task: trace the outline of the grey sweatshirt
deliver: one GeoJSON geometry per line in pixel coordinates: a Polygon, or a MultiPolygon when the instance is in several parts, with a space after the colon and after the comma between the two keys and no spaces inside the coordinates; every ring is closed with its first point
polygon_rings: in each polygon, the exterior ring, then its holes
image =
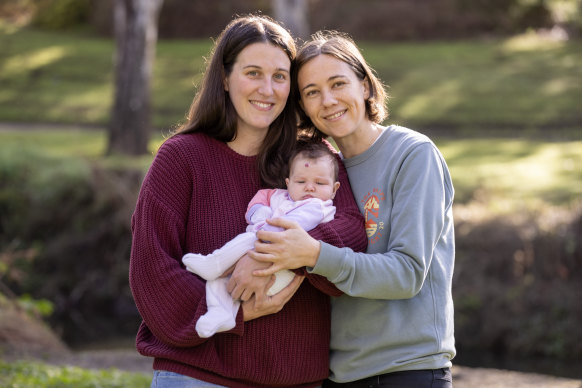
{"type": "Polygon", "coordinates": [[[344,160],[355,198],[366,219],[368,246],[366,253],[357,253],[348,248],[338,248],[323,242],[317,264],[308,271],[325,276],[346,294],[332,299],[332,315],[330,379],[337,382],[348,382],[383,373],[407,370],[434,369],[449,367],[455,354],[453,307],[451,289],[454,264],[454,231],[452,209],[454,191],[447,165],[437,148],[426,136],[403,127],[389,126],[371,147],[362,154],[344,160]]]}

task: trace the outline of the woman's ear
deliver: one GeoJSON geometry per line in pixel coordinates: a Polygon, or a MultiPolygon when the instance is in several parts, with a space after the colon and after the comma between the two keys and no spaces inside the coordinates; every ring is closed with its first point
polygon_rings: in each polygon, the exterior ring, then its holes
{"type": "Polygon", "coordinates": [[[370,83],[367,76],[366,76],[362,82],[364,90],[364,99],[366,100],[370,98],[370,83]]]}

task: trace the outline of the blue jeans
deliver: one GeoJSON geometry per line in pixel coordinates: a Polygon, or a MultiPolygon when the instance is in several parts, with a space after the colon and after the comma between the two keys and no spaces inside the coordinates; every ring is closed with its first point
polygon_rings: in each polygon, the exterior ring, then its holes
{"type": "Polygon", "coordinates": [[[214,384],[193,378],[176,373],[167,371],[159,371],[155,370],[154,373],[151,388],[226,388],[226,387],[219,385],[214,384]]]}
{"type": "Polygon", "coordinates": [[[151,388],[226,388],[226,387],[203,381],[187,376],[172,372],[160,370],[154,370],[151,388]]]}
{"type": "Polygon", "coordinates": [[[323,383],[323,388],[338,388],[342,387],[347,388],[452,388],[452,375],[449,368],[430,370],[406,371],[383,374],[384,375],[374,376],[348,383],[337,383],[327,380],[323,383]]]}

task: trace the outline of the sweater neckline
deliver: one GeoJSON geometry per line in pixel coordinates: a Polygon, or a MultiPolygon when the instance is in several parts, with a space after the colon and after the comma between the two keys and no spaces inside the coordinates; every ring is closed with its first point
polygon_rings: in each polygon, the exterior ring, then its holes
{"type": "Polygon", "coordinates": [[[389,137],[394,130],[393,125],[386,127],[385,129],[374,142],[369,148],[362,153],[353,157],[342,159],[346,167],[354,166],[363,162],[374,156],[378,149],[382,147],[382,146],[389,137]]]}
{"type": "Polygon", "coordinates": [[[257,155],[248,156],[240,154],[234,150],[230,147],[229,147],[227,143],[217,139],[211,137],[206,134],[202,134],[207,138],[209,142],[214,143],[218,147],[225,153],[230,156],[244,162],[255,162],[257,159],[257,155]]]}

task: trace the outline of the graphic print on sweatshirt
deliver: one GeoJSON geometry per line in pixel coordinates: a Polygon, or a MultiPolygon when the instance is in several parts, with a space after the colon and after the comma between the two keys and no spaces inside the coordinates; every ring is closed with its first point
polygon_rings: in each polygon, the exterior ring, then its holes
{"type": "Polygon", "coordinates": [[[385,198],[384,194],[380,189],[374,188],[372,192],[368,192],[364,197],[362,201],[364,205],[364,212],[366,233],[368,238],[369,244],[375,244],[382,235],[384,228],[384,222],[380,221],[379,217],[380,213],[381,202],[383,202],[385,198]]]}

